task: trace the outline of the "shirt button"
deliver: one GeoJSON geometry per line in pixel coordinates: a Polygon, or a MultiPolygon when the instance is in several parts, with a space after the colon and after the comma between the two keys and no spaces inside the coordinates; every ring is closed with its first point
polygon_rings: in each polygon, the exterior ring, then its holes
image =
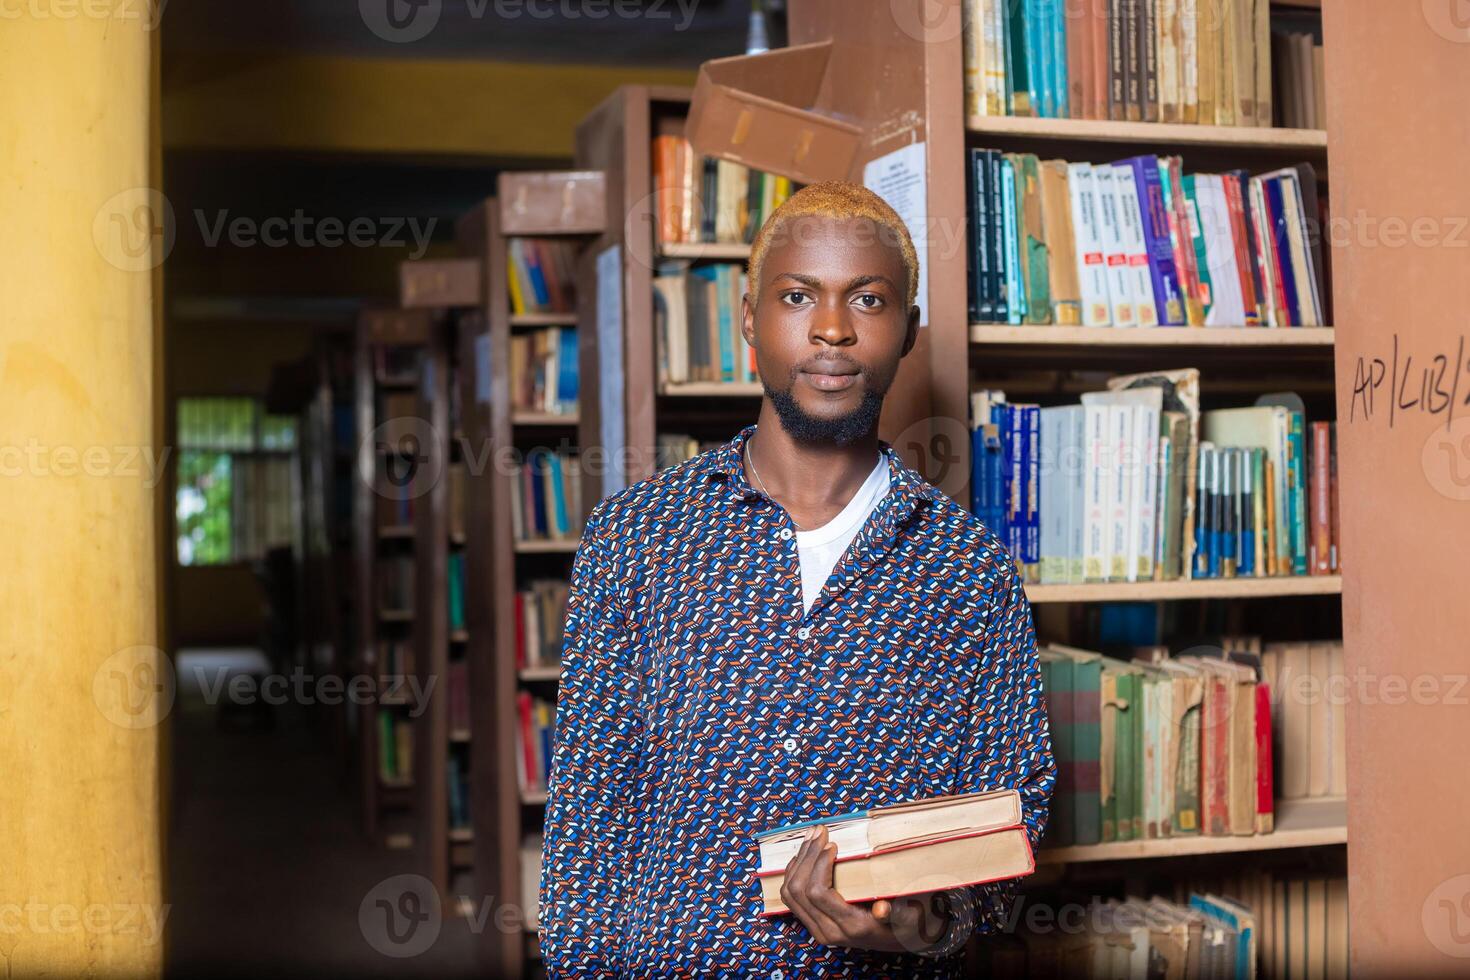
{"type": "Polygon", "coordinates": [[[797,634],[800,639],[805,640],[809,638],[811,633],[810,627],[802,626],[797,630],[797,634]]]}
{"type": "Polygon", "coordinates": [[[770,974],[771,980],[784,980],[784,972],[780,969],[775,969],[770,974]]]}
{"type": "Polygon", "coordinates": [[[781,528],[778,535],[782,540],[788,540],[792,538],[793,534],[792,530],[789,528],[781,528]]]}
{"type": "Polygon", "coordinates": [[[793,737],[786,737],[782,744],[784,749],[789,752],[795,752],[798,747],[798,740],[793,737]]]}

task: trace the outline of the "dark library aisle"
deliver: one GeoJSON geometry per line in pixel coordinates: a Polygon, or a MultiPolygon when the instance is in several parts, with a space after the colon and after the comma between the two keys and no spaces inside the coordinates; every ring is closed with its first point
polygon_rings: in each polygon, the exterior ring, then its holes
{"type": "Polygon", "coordinates": [[[263,708],[258,714],[244,708],[215,706],[185,680],[190,671],[181,660],[179,702],[175,707],[173,735],[176,804],[168,857],[167,977],[282,975],[338,977],[476,976],[473,940],[465,919],[443,915],[436,941],[415,956],[396,955],[422,944],[385,945],[381,931],[363,927],[364,901],[383,882],[414,870],[411,853],[379,847],[361,834],[347,776],[332,755],[327,738],[314,732],[297,707],[263,708]]]}

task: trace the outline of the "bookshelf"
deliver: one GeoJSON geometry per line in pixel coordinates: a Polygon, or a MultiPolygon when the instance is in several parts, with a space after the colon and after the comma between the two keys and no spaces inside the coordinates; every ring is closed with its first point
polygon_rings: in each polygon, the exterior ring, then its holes
{"type": "MultiPolygon", "coordinates": [[[[511,896],[533,895],[537,883],[522,881],[522,842],[541,831],[545,790],[523,790],[519,777],[519,697],[526,691],[554,700],[559,668],[517,669],[517,606],[520,588],[537,579],[568,579],[578,539],[520,540],[512,500],[518,473],[506,460],[518,461],[536,447],[585,446],[602,442],[596,412],[598,361],[592,244],[604,233],[605,184],[597,171],[502,173],[495,194],[460,221],[457,231],[460,253],[473,256],[483,271],[478,332],[461,336],[461,394],[466,442],[491,464],[472,468],[468,477],[468,569],[474,600],[468,603],[468,650],[474,666],[471,675],[471,736],[477,744],[497,746],[497,751],[475,753],[470,775],[476,873],[482,893],[511,896]],[[577,333],[578,411],[555,414],[513,408],[510,362],[513,338],[529,328],[574,327],[577,333]],[[513,313],[508,266],[513,238],[561,241],[576,255],[576,306],[568,312],[513,313]]],[[[537,951],[534,928],[518,934],[486,929],[479,938],[482,963],[497,976],[520,977],[537,951]]],[[[583,500],[592,500],[597,474],[583,473],[583,500]]]]}
{"type": "Polygon", "coordinates": [[[432,317],[424,310],[373,309],[362,312],[357,324],[353,359],[354,423],[357,445],[351,464],[354,582],[354,674],[373,678],[377,697],[357,712],[357,765],[362,829],[369,838],[378,839],[387,818],[386,842],[399,846],[408,838],[407,823],[416,803],[413,780],[383,773],[380,719],[384,712],[395,722],[407,720],[410,703],[383,687],[382,674],[389,666],[379,660],[380,643],[411,644],[415,615],[410,601],[386,607],[383,596],[386,563],[414,560],[415,544],[411,526],[385,502],[397,495],[388,473],[393,447],[381,441],[394,435],[385,425],[392,399],[410,395],[433,330],[432,317]]]}
{"type": "Polygon", "coordinates": [[[452,621],[453,592],[461,591],[460,610],[466,605],[464,563],[464,496],[455,492],[455,470],[465,466],[458,395],[461,366],[458,337],[475,331],[480,285],[478,266],[460,258],[405,261],[400,267],[400,304],[428,316],[428,328],[415,395],[416,432],[420,441],[410,485],[415,504],[412,525],[392,527],[394,533],[410,532],[415,546],[415,595],[412,628],[415,670],[427,697],[415,725],[416,852],[425,874],[446,902],[455,893],[457,875],[473,870],[468,824],[455,826],[451,802],[462,785],[453,774],[466,768],[473,750],[471,732],[451,720],[457,675],[467,673],[468,630],[452,621]]]}

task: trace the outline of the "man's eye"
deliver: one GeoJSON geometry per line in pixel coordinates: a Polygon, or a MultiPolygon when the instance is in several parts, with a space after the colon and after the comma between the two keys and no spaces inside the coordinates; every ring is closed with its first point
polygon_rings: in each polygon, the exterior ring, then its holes
{"type": "Polygon", "coordinates": [[[786,302],[792,305],[804,305],[805,300],[810,298],[806,292],[799,290],[792,290],[784,295],[783,298],[786,302]]]}
{"type": "Polygon", "coordinates": [[[883,305],[883,301],[881,297],[875,294],[869,293],[857,295],[856,300],[864,309],[878,309],[883,305]]]}

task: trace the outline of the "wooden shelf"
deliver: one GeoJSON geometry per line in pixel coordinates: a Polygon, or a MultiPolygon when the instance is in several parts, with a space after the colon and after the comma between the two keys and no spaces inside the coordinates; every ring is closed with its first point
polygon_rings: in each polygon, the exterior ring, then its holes
{"type": "Polygon", "coordinates": [[[1028,599],[1032,604],[1074,602],[1159,601],[1202,599],[1235,599],[1314,595],[1337,595],[1342,591],[1342,576],[1288,576],[1253,578],[1185,580],[1129,583],[1125,582],[1070,585],[1051,585],[1029,584],[1025,586],[1028,599]]]}
{"type": "Polygon", "coordinates": [[[469,743],[471,740],[471,733],[469,729],[451,729],[449,732],[449,742],[459,744],[469,743]]]}
{"type": "Polygon", "coordinates": [[[552,413],[519,411],[512,414],[512,424],[518,426],[529,426],[574,427],[579,425],[579,415],[575,413],[564,414],[552,413]]]}
{"type": "Polygon", "coordinates": [[[414,531],[412,525],[405,524],[403,525],[387,525],[378,527],[378,537],[383,540],[394,540],[413,539],[414,531]]]}
{"type": "Polygon", "coordinates": [[[664,383],[659,386],[659,394],[668,397],[760,397],[763,393],[763,388],[759,380],[750,382],[700,382],[664,383]]]}
{"type": "Polygon", "coordinates": [[[751,245],[739,243],[667,243],[659,248],[659,257],[665,259],[748,261],[751,251],[751,245]]]}
{"type": "Polygon", "coordinates": [[[1175,327],[1130,328],[1092,327],[1069,327],[1046,325],[1009,325],[971,324],[970,343],[978,345],[1025,345],[1151,347],[1268,347],[1293,346],[1331,348],[1335,342],[1335,331],[1332,327],[1309,328],[1211,327],[1207,328],[1175,327]]]}
{"type": "Polygon", "coordinates": [[[562,553],[574,553],[580,543],[580,539],[562,539],[560,540],[523,540],[515,542],[514,549],[517,554],[562,553]]]}
{"type": "Polygon", "coordinates": [[[524,668],[518,671],[518,676],[522,681],[535,682],[558,681],[561,674],[561,665],[524,668]]]}
{"type": "Polygon", "coordinates": [[[1037,854],[1037,864],[1045,865],[1124,860],[1138,860],[1339,845],[1347,842],[1346,801],[1340,798],[1309,800],[1277,801],[1276,828],[1272,833],[1249,836],[1219,837],[1199,835],[1055,848],[1041,848],[1037,854]]]}
{"type": "Polygon", "coordinates": [[[966,119],[967,132],[985,135],[1109,143],[1140,143],[1203,146],[1237,149],[1325,152],[1327,144],[1326,131],[1279,128],[1223,126],[1001,116],[979,116],[966,119]]]}
{"type": "Polygon", "coordinates": [[[411,622],[414,618],[414,611],[411,609],[379,609],[378,614],[379,620],[383,622],[411,622]]]}
{"type": "Polygon", "coordinates": [[[469,636],[468,631],[463,628],[458,630],[454,630],[449,633],[449,641],[452,643],[464,643],[468,642],[469,636]]]}
{"type": "Polygon", "coordinates": [[[448,832],[448,841],[455,843],[467,843],[473,841],[474,837],[474,832],[472,827],[451,827],[448,832]]]}
{"type": "Polygon", "coordinates": [[[509,318],[510,327],[514,327],[576,326],[578,321],[576,312],[553,312],[551,313],[533,313],[511,314],[509,318]]]}

